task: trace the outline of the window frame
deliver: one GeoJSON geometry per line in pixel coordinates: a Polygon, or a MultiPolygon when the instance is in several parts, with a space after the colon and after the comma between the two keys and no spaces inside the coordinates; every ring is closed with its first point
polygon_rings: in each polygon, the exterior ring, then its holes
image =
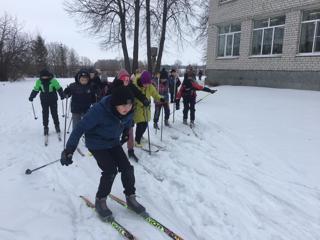
{"type": "MultiPolygon", "coordinates": [[[[259,19],[253,20],[253,26],[251,42],[251,52],[250,57],[278,57],[282,55],[283,53],[284,52],[280,53],[273,54],[274,46],[275,29],[278,28],[283,28],[283,31],[285,31],[286,15],[278,15],[280,16],[271,17],[267,18],[268,20],[268,26],[264,27],[262,27],[254,28],[254,21],[264,20],[265,18],[263,19],[259,19]],[[263,49],[265,30],[269,30],[267,29],[272,29],[272,35],[271,50],[269,54],[263,54],[263,49]],[[260,44],[261,42],[261,45],[260,54],[253,54],[253,34],[255,31],[259,31],[262,30],[262,34],[260,44]],[[282,17],[283,16],[285,17],[285,21],[284,24],[276,25],[272,26],[270,25],[271,21],[271,19],[278,17],[282,17]]],[[[281,40],[284,40],[284,36],[283,35],[283,39],[281,40]]],[[[282,42],[282,48],[283,46],[283,41],[282,42]]]]}
{"type": "Polygon", "coordinates": [[[234,55],[234,46],[235,34],[240,34],[240,41],[241,43],[241,23],[237,24],[233,24],[223,25],[218,27],[218,38],[217,51],[216,58],[218,59],[239,58],[240,54],[240,43],[239,44],[239,55],[234,55]],[[220,36],[221,36],[223,35],[225,36],[224,41],[224,52],[223,56],[219,56],[219,52],[220,36]],[[227,49],[227,44],[228,36],[232,36],[231,53],[231,55],[226,55],[227,49]],[[231,30],[231,26],[233,25],[239,25],[240,27],[240,31],[236,31],[232,32],[231,30]],[[227,25],[229,28],[229,32],[225,33],[220,33],[220,28],[226,27],[227,25]]]}
{"type": "MultiPolygon", "coordinates": [[[[308,11],[303,11],[301,16],[300,33],[299,39],[298,54],[296,55],[301,56],[311,56],[309,55],[319,56],[320,54],[320,49],[319,51],[315,51],[316,44],[317,32],[320,27],[320,17],[319,19],[307,20],[303,20],[304,14],[308,11]],[[301,36],[302,32],[302,28],[303,24],[307,24],[308,23],[314,23],[315,25],[313,37],[312,51],[310,52],[301,52],[301,40],[302,40],[301,36]]],[[[320,9],[316,9],[313,11],[320,11],[320,9]]]]}

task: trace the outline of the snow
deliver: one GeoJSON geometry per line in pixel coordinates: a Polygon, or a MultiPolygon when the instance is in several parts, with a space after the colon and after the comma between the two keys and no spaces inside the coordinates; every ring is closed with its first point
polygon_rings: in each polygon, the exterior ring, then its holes
{"type": "MultiPolygon", "coordinates": [[[[320,92],[248,87],[220,86],[214,95],[207,97],[196,106],[196,137],[190,128],[182,124],[182,110],[175,112],[175,122],[172,128],[163,128],[163,142],[160,141],[160,132],[155,133],[150,123],[151,140],[158,144],[166,145],[166,150],[151,155],[137,148],[136,153],[141,160],[138,164],[134,162],[138,200],[145,205],[149,213],[155,218],[185,239],[214,240],[299,240],[304,239],[313,240],[320,239],[320,147],[320,92]]],[[[49,146],[45,148],[44,143],[40,102],[38,97],[33,103],[39,120],[34,120],[31,105],[28,100],[35,79],[28,79],[17,82],[0,84],[0,147],[0,179],[1,183],[0,200],[0,240],[41,239],[51,240],[70,239],[123,239],[116,231],[96,217],[96,213],[84,204],[79,195],[94,198],[100,176],[100,170],[81,142],[79,147],[86,153],[86,157],[81,157],[78,153],[74,153],[74,164],[68,167],[62,166],[58,162],[34,172],[30,175],[25,174],[25,169],[32,169],[58,159],[63,148],[63,142],[58,142],[50,116],[50,125],[49,146]]],[[[113,201],[107,201],[117,220],[136,235],[138,239],[151,239],[158,240],[170,238],[113,201]]],[[[118,174],[112,192],[124,199],[121,181],[118,174]]],[[[64,121],[59,100],[60,123],[63,130],[64,121]]],[[[59,79],[64,87],[74,80],[70,79],[59,79]]],[[[198,100],[207,94],[199,93],[198,100]]]]}

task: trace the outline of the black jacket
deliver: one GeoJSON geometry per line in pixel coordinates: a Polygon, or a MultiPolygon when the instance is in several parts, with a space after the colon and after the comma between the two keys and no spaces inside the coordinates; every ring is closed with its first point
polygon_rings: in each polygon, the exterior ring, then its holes
{"type": "Polygon", "coordinates": [[[86,113],[89,108],[90,108],[91,104],[95,102],[95,93],[92,88],[90,84],[90,83],[83,85],[76,81],[68,86],[64,91],[64,95],[68,98],[68,97],[72,96],[71,105],[71,112],[74,113],[80,113],[78,114],[86,113]]]}

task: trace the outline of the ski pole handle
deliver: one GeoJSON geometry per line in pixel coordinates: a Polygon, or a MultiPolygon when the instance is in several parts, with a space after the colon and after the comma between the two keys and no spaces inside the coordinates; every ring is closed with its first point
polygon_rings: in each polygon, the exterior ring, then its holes
{"type": "Polygon", "coordinates": [[[38,118],[35,113],[35,111],[34,107],[33,102],[31,102],[33,111],[34,119],[37,120],[38,118]]]}
{"type": "Polygon", "coordinates": [[[25,172],[25,174],[29,175],[33,172],[45,167],[52,164],[57,162],[61,160],[60,159],[56,159],[58,160],[55,160],[46,164],[31,170],[29,169],[28,168],[25,172]]]}

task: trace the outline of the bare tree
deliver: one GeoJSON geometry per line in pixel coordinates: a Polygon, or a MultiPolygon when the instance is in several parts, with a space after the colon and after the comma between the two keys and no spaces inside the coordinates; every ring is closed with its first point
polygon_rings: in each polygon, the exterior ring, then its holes
{"type": "Polygon", "coordinates": [[[26,67],[29,63],[28,58],[30,55],[30,37],[26,34],[21,32],[21,29],[18,24],[16,19],[6,14],[2,17],[0,17],[0,81],[15,80],[22,76],[25,71],[26,71],[26,67]]]}
{"type": "MultiPolygon", "coordinates": [[[[69,14],[78,16],[82,25],[89,26],[85,29],[94,35],[103,38],[102,46],[108,49],[112,48],[112,47],[121,45],[125,63],[125,67],[127,71],[131,72],[131,68],[128,51],[127,40],[127,27],[131,24],[127,23],[130,19],[130,11],[135,8],[132,4],[132,0],[70,0],[65,2],[66,10],[69,14]]],[[[140,3],[139,1],[135,1],[135,5],[140,3]]]]}
{"type": "Polygon", "coordinates": [[[203,48],[203,60],[206,61],[207,57],[207,51],[206,53],[207,47],[207,42],[209,22],[209,6],[210,0],[201,0],[199,3],[199,12],[197,15],[197,25],[195,26],[195,30],[197,33],[197,35],[196,42],[202,44],[203,48]]]}
{"type": "Polygon", "coordinates": [[[192,8],[194,2],[197,2],[194,0],[157,0],[156,5],[150,11],[152,14],[153,18],[151,18],[152,22],[151,25],[155,34],[160,33],[158,40],[159,44],[158,51],[157,60],[155,68],[155,71],[159,71],[160,69],[163,53],[165,45],[166,35],[170,34],[176,38],[177,38],[177,42],[182,43],[186,38],[184,37],[189,30],[189,33],[192,28],[191,20],[193,19],[195,15],[192,8]]]}

